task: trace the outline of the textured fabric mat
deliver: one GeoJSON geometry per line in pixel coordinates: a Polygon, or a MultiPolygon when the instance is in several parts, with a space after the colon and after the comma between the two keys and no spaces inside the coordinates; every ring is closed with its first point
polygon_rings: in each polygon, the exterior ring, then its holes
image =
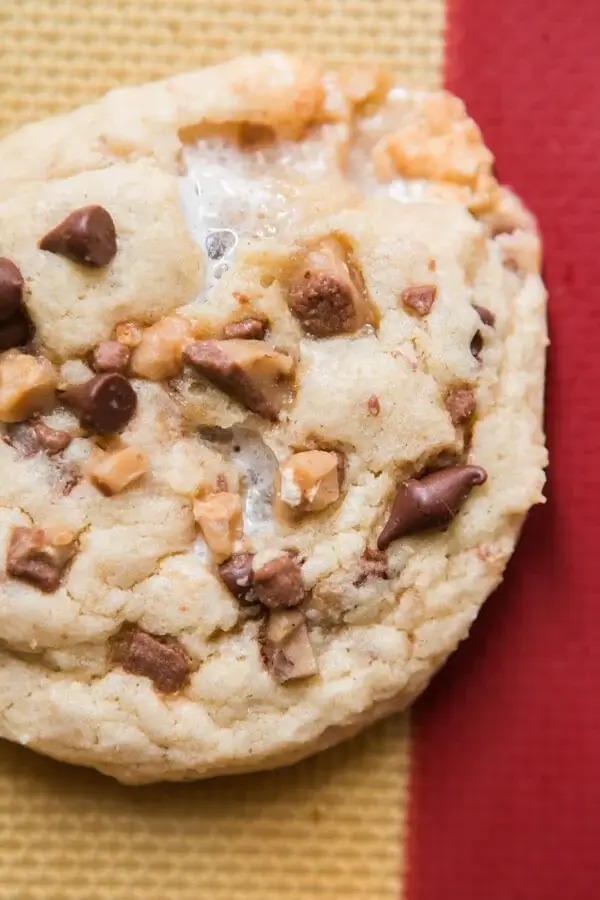
{"type": "Polygon", "coordinates": [[[597,548],[600,531],[600,405],[599,232],[600,210],[600,68],[600,7],[597,0],[448,0],[447,86],[463,96],[495,153],[499,178],[513,185],[538,215],[545,246],[545,275],[551,296],[546,425],[550,455],[546,506],[533,511],[502,587],[487,603],[468,640],[416,708],[414,728],[409,900],[597,900],[600,896],[600,652],[600,567],[597,548]]]}
{"type": "MultiPolygon", "coordinates": [[[[0,742],[0,900],[271,900],[356,899],[393,900],[403,893],[409,745],[408,718],[397,718],[376,727],[350,743],[285,771],[197,784],[136,789],[122,787],[93,773],[62,766],[0,742]]],[[[311,54],[337,64],[353,64],[362,60],[380,60],[392,66],[405,83],[434,87],[440,82],[444,0],[129,0],[0,0],[0,133],[27,121],[72,108],[119,84],[139,82],[213,62],[242,51],[274,47],[311,54]]]]}

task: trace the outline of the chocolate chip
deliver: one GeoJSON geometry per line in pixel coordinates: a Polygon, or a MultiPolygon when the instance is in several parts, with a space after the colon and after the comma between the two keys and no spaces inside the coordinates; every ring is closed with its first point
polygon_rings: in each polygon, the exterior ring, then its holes
{"type": "Polygon", "coordinates": [[[473,337],[470,344],[470,352],[474,358],[479,359],[481,352],[483,348],[483,337],[480,331],[478,330],[473,337]]]}
{"type": "Polygon", "coordinates": [[[434,528],[442,528],[448,525],[455,516],[474,486],[482,485],[488,479],[485,470],[476,466],[467,465],[443,469],[419,479],[411,479],[402,484],[398,490],[388,519],[377,541],[377,545],[380,550],[386,550],[391,542],[403,536],[434,528]]]}
{"type": "Polygon", "coordinates": [[[253,412],[273,421],[277,419],[285,398],[287,377],[293,368],[293,362],[289,357],[270,348],[261,341],[239,340],[218,340],[199,341],[188,345],[183,354],[184,359],[216,386],[233,397],[253,412]]]}
{"type": "Polygon", "coordinates": [[[166,694],[176,693],[188,685],[191,671],[191,661],[181,643],[175,638],[168,636],[157,636],[131,626],[125,626],[112,642],[112,655],[113,661],[121,664],[124,671],[130,674],[149,678],[157,690],[166,694]]]}
{"type": "Polygon", "coordinates": [[[23,302],[23,293],[24,281],[21,273],[17,266],[6,258],[0,258],[0,352],[27,344],[33,336],[33,328],[23,302]]]}
{"type": "Polygon", "coordinates": [[[474,305],[473,309],[474,308],[478,314],[482,322],[487,326],[494,327],[496,318],[494,313],[487,308],[478,305],[474,305]]]}
{"type": "Polygon", "coordinates": [[[476,403],[474,391],[468,388],[455,388],[446,395],[445,402],[445,406],[451,418],[453,425],[457,426],[463,424],[468,421],[475,411],[476,407],[476,403]]]}
{"type": "Polygon", "coordinates": [[[269,561],[254,572],[254,588],[257,598],[262,604],[270,609],[276,609],[282,607],[294,607],[301,603],[305,596],[305,592],[300,565],[290,554],[269,561]]]}
{"type": "Polygon", "coordinates": [[[371,395],[367,402],[367,408],[370,415],[375,417],[379,415],[381,408],[379,398],[375,395],[371,395]]]}
{"type": "Polygon", "coordinates": [[[83,428],[89,431],[103,434],[114,433],[123,429],[134,415],[137,405],[137,396],[129,381],[120,374],[112,373],[98,374],[82,384],[70,387],[61,393],[63,401],[75,411],[83,428]]]}
{"type": "Polygon", "coordinates": [[[0,258],[0,323],[3,323],[21,311],[23,294],[24,281],[21,273],[17,266],[9,260],[5,258],[0,258]]]}
{"type": "Polygon", "coordinates": [[[355,587],[361,587],[367,580],[379,578],[387,580],[389,576],[387,555],[384,551],[373,548],[366,548],[360,564],[360,571],[353,583],[355,587]]]}
{"type": "Polygon", "coordinates": [[[264,339],[266,333],[267,327],[265,322],[259,319],[253,318],[248,318],[237,322],[228,324],[224,327],[223,334],[224,339],[251,339],[260,340],[264,339]]]}
{"type": "Polygon", "coordinates": [[[205,240],[205,244],[208,257],[212,260],[219,260],[228,252],[236,246],[237,238],[234,232],[228,229],[218,230],[209,232],[205,240]]]}
{"type": "Polygon", "coordinates": [[[33,426],[33,430],[40,445],[49,455],[53,455],[62,451],[68,447],[72,440],[72,436],[68,433],[64,431],[54,429],[40,421],[33,426]]]}
{"type": "Polygon", "coordinates": [[[90,205],[75,210],[45,236],[39,243],[40,249],[66,257],[78,263],[94,267],[100,267],[108,265],[116,255],[117,249],[116,233],[113,220],[109,212],[102,206],[90,205]]]}
{"type": "Polygon", "coordinates": [[[318,672],[315,655],[309,639],[307,626],[303,615],[300,611],[279,609],[270,612],[259,631],[259,639],[262,661],[269,672],[280,684],[314,675],[318,672]]]}
{"type": "Polygon", "coordinates": [[[21,347],[29,343],[33,336],[33,328],[31,323],[25,312],[17,314],[12,318],[0,324],[0,352],[17,347],[21,347]]]}
{"type": "Polygon", "coordinates": [[[426,315],[430,312],[437,295],[437,287],[432,284],[425,284],[411,286],[405,289],[401,295],[401,300],[405,308],[407,308],[415,312],[418,316],[422,317],[426,315]]]}
{"type": "Polygon", "coordinates": [[[246,604],[253,604],[257,600],[253,590],[253,554],[247,553],[240,553],[234,555],[219,566],[219,573],[222,580],[228,589],[239,602],[246,604]]]}
{"type": "Polygon", "coordinates": [[[8,545],[6,569],[8,575],[25,581],[45,592],[53,592],[58,588],[65,566],[75,552],[75,543],[70,535],[53,540],[43,528],[13,527],[8,545]]]}
{"type": "Polygon", "coordinates": [[[104,341],[97,345],[92,354],[91,363],[94,370],[98,372],[124,372],[127,368],[131,353],[130,349],[122,343],[118,341],[104,341]]]}

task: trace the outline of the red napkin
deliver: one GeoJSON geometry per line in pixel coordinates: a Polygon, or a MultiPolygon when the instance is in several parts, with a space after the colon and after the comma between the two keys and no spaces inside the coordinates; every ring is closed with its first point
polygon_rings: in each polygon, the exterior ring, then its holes
{"type": "Polygon", "coordinates": [[[550,292],[551,347],[549,356],[546,425],[551,457],[546,506],[532,512],[502,588],[490,599],[470,637],[417,708],[409,883],[409,900],[599,900],[600,889],[600,0],[450,0],[447,40],[446,86],[463,97],[496,154],[498,177],[517,189],[539,218],[545,242],[545,276],[550,292]]]}

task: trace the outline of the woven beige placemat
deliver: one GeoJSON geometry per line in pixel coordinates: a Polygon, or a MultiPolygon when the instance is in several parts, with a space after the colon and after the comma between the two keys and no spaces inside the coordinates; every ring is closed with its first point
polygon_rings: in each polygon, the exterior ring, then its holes
{"type": "MultiPolygon", "coordinates": [[[[92,772],[62,766],[0,741],[0,900],[282,900],[396,900],[402,892],[410,751],[408,718],[395,718],[376,727],[351,742],[287,770],[189,785],[125,788],[92,772]]],[[[106,0],[0,0],[0,134],[30,120],[74,107],[119,84],[139,82],[207,64],[243,51],[276,47],[317,56],[333,64],[358,64],[365,59],[387,62],[408,85],[437,86],[442,54],[443,0],[106,0]]]]}

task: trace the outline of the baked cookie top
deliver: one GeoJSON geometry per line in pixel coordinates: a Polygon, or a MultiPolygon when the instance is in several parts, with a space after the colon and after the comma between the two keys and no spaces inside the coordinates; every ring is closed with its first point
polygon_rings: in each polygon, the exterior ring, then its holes
{"type": "Polygon", "coordinates": [[[379,72],[331,73],[298,59],[271,52],[109,95],[68,115],[25,127],[0,143],[0,459],[4,475],[0,488],[0,734],[65,760],[90,765],[130,782],[197,777],[285,763],[326,745],[413,699],[465,635],[484,600],[499,582],[528,508],[541,501],[546,459],[541,424],[546,329],[539,240],[533,218],[493,174],[491,155],[460,101],[447,94],[406,93],[379,72]]]}

